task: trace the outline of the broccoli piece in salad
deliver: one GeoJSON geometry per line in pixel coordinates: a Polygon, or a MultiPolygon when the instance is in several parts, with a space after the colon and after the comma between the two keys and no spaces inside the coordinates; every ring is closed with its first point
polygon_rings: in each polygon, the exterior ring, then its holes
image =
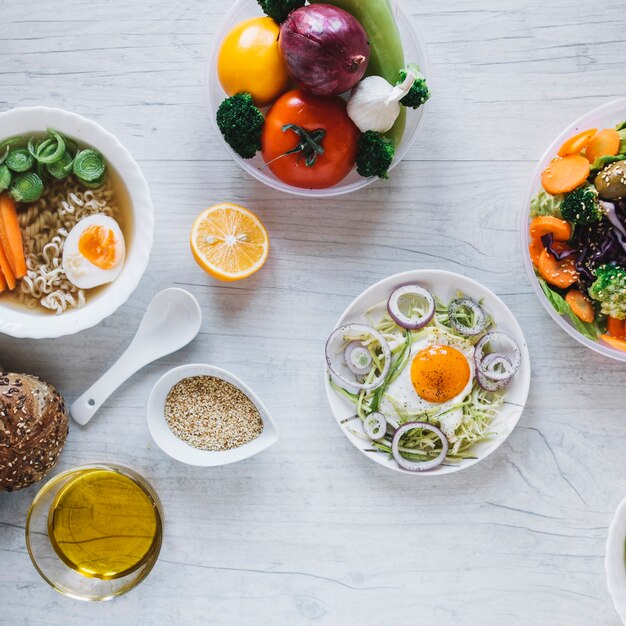
{"type": "Polygon", "coordinates": [[[626,319],[626,268],[618,265],[610,264],[604,264],[597,269],[595,273],[596,278],[594,283],[590,287],[588,292],[591,298],[600,303],[602,313],[617,319],[626,319]]]}
{"type": "Polygon", "coordinates": [[[562,218],[575,224],[587,225],[598,222],[602,219],[603,212],[598,193],[595,187],[591,185],[587,185],[578,188],[566,194],[560,207],[562,218]]]}
{"type": "Polygon", "coordinates": [[[305,0],[257,0],[264,13],[278,23],[282,23],[292,11],[305,5],[305,0]]]}
{"type": "Polygon", "coordinates": [[[253,158],[261,148],[261,134],[264,123],[264,117],[260,110],[255,106],[252,97],[249,93],[239,93],[224,100],[218,108],[216,116],[217,124],[225,140],[238,155],[246,159],[253,158]]]}
{"type": "Polygon", "coordinates": [[[387,179],[389,170],[395,154],[395,149],[392,143],[375,131],[367,131],[359,137],[356,158],[357,173],[364,177],[376,176],[382,179],[387,179]]]}
{"type": "Polygon", "coordinates": [[[400,80],[398,84],[403,83],[407,76],[407,70],[411,71],[416,76],[415,80],[411,86],[410,91],[399,101],[403,106],[415,109],[419,108],[422,105],[430,98],[430,93],[425,78],[418,69],[416,65],[413,64],[406,67],[407,69],[400,70],[400,80]]]}

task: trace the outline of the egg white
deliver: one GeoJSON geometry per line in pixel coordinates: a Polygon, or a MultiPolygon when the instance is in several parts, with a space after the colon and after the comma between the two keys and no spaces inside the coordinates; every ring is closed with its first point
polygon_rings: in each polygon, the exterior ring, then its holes
{"type": "Polygon", "coordinates": [[[118,277],[123,267],[125,255],[125,241],[120,227],[114,219],[101,213],[81,219],[70,231],[65,241],[63,251],[63,269],[69,281],[80,289],[89,289],[112,282],[118,277]],[[116,253],[116,265],[110,269],[106,270],[95,265],[82,255],[79,249],[79,242],[83,233],[92,226],[101,226],[110,229],[114,234],[116,253]]]}
{"type": "Polygon", "coordinates": [[[449,335],[434,327],[429,333],[412,344],[410,357],[406,365],[395,381],[390,384],[380,403],[380,411],[394,422],[400,417],[391,400],[398,406],[403,413],[408,413],[412,418],[419,419],[420,415],[427,411],[437,410],[435,417],[439,422],[440,427],[450,442],[456,440],[455,433],[463,418],[463,412],[461,408],[450,409],[455,405],[463,401],[471,391],[475,377],[474,354],[474,348],[469,342],[462,338],[449,335]],[[448,345],[455,348],[464,355],[468,363],[470,374],[467,383],[461,392],[445,402],[435,403],[426,400],[418,395],[413,386],[411,378],[411,364],[416,354],[423,350],[436,345],[448,345]]]}

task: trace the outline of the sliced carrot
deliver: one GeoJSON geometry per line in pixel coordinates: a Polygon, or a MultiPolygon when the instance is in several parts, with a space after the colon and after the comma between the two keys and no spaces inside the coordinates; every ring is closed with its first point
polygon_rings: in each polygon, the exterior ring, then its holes
{"type": "Polygon", "coordinates": [[[16,206],[12,197],[7,194],[2,194],[0,197],[0,242],[10,263],[12,272],[17,279],[22,278],[26,273],[26,267],[23,243],[21,231],[17,215],[16,206]]]}
{"type": "Polygon", "coordinates": [[[544,249],[544,246],[540,238],[531,236],[530,241],[529,248],[529,252],[532,262],[535,267],[538,265],[539,257],[544,249]]]}
{"type": "Polygon", "coordinates": [[[601,334],[599,339],[601,339],[613,347],[619,350],[626,351],[626,340],[617,338],[607,334],[601,334]]]}
{"type": "Polygon", "coordinates": [[[559,261],[544,248],[538,257],[537,268],[542,278],[552,285],[564,289],[569,287],[577,281],[579,276],[575,266],[575,256],[571,255],[559,261]]]}
{"type": "Polygon", "coordinates": [[[576,316],[584,322],[593,322],[595,315],[595,311],[590,299],[577,289],[572,289],[566,294],[565,299],[576,316]]]}
{"type": "Polygon", "coordinates": [[[626,339],[626,320],[621,320],[609,316],[607,323],[607,329],[609,334],[616,338],[621,339],[626,339]]]}
{"type": "Polygon", "coordinates": [[[570,155],[563,157],[555,157],[543,172],[541,177],[542,185],[546,192],[555,195],[566,193],[575,189],[584,183],[590,172],[590,165],[588,160],[584,157],[577,155],[570,155]]]}
{"type": "Polygon", "coordinates": [[[9,290],[15,289],[16,284],[16,279],[14,275],[9,262],[6,256],[4,249],[2,245],[0,245],[0,271],[2,272],[3,276],[7,283],[9,290]]]}
{"type": "Polygon", "coordinates": [[[585,150],[586,157],[590,163],[594,162],[596,158],[603,156],[614,156],[618,154],[621,142],[621,137],[615,129],[611,128],[607,128],[597,132],[588,143],[585,150]]]}
{"type": "Polygon", "coordinates": [[[0,293],[4,292],[7,288],[7,284],[3,274],[0,271],[0,293]]]}
{"type": "Polygon", "coordinates": [[[568,241],[572,235],[572,230],[571,226],[567,221],[551,216],[538,216],[533,219],[530,224],[530,233],[531,237],[536,237],[540,238],[548,233],[552,233],[555,240],[562,241],[568,241]]]}
{"type": "Polygon", "coordinates": [[[583,131],[571,137],[563,143],[558,152],[558,156],[563,156],[580,154],[590,140],[597,132],[597,128],[587,130],[583,131]]]}

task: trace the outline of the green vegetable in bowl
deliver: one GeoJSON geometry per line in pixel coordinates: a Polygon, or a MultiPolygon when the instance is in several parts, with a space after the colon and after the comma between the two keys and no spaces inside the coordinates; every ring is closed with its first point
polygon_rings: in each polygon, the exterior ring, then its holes
{"type": "Polygon", "coordinates": [[[403,106],[417,109],[430,99],[430,92],[425,79],[416,64],[409,64],[406,69],[400,70],[400,83],[404,82],[407,76],[407,70],[412,72],[416,77],[407,95],[402,98],[400,102],[403,106]]]}
{"type": "Polygon", "coordinates": [[[305,0],[257,0],[264,13],[270,17],[279,24],[283,22],[291,12],[305,5],[305,0]]]}
{"type": "Polygon", "coordinates": [[[6,163],[7,167],[15,172],[20,173],[26,172],[33,166],[35,161],[34,159],[27,149],[23,148],[11,150],[6,159],[6,163]]]}
{"type": "Polygon", "coordinates": [[[10,170],[6,165],[2,164],[0,167],[0,193],[4,191],[9,188],[12,179],[12,175],[10,170]]]}
{"type": "Polygon", "coordinates": [[[43,182],[39,176],[33,172],[29,172],[24,174],[23,174],[14,180],[10,188],[10,193],[14,200],[18,202],[34,202],[40,198],[44,189],[43,182]]]}
{"type": "Polygon", "coordinates": [[[562,217],[566,220],[575,224],[588,225],[600,221],[603,215],[598,193],[595,187],[591,185],[585,185],[565,194],[564,199],[560,208],[562,217]]]}
{"type": "Polygon", "coordinates": [[[604,168],[595,178],[594,184],[601,198],[611,201],[626,197],[626,160],[622,160],[613,163],[604,168]]]}
{"type": "Polygon", "coordinates": [[[357,173],[365,177],[376,176],[382,179],[387,179],[389,167],[391,166],[395,153],[394,145],[387,139],[379,133],[372,131],[368,131],[361,135],[358,141],[358,149],[356,161],[357,173]]]}
{"type": "Polygon", "coordinates": [[[253,158],[261,148],[261,134],[264,123],[264,118],[262,113],[254,104],[252,97],[249,93],[239,93],[224,100],[218,108],[216,116],[217,125],[227,143],[240,156],[245,159],[253,158]]]}
{"type": "Polygon", "coordinates": [[[621,320],[626,318],[626,268],[616,265],[610,264],[606,264],[599,267],[596,271],[596,279],[589,289],[589,296],[600,303],[602,313],[611,317],[621,320]]]}
{"type": "Polygon", "coordinates": [[[101,186],[104,180],[106,165],[102,154],[92,149],[86,149],[79,152],[73,160],[73,173],[84,183],[90,183],[94,184],[100,181],[97,186],[101,186]]]}
{"type": "Polygon", "coordinates": [[[558,195],[554,196],[541,189],[532,199],[530,203],[530,217],[533,218],[541,216],[551,216],[561,219],[561,207],[563,200],[563,195],[558,195]]]}

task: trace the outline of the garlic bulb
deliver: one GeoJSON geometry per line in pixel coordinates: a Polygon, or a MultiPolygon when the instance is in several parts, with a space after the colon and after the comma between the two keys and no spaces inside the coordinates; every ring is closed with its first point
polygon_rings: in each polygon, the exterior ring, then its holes
{"type": "Polygon", "coordinates": [[[393,126],[401,110],[400,100],[408,93],[416,77],[413,72],[408,71],[405,80],[400,84],[394,87],[386,80],[379,76],[370,76],[359,82],[352,92],[347,104],[347,112],[349,116],[361,132],[374,131],[382,133],[387,131],[393,126]]]}

